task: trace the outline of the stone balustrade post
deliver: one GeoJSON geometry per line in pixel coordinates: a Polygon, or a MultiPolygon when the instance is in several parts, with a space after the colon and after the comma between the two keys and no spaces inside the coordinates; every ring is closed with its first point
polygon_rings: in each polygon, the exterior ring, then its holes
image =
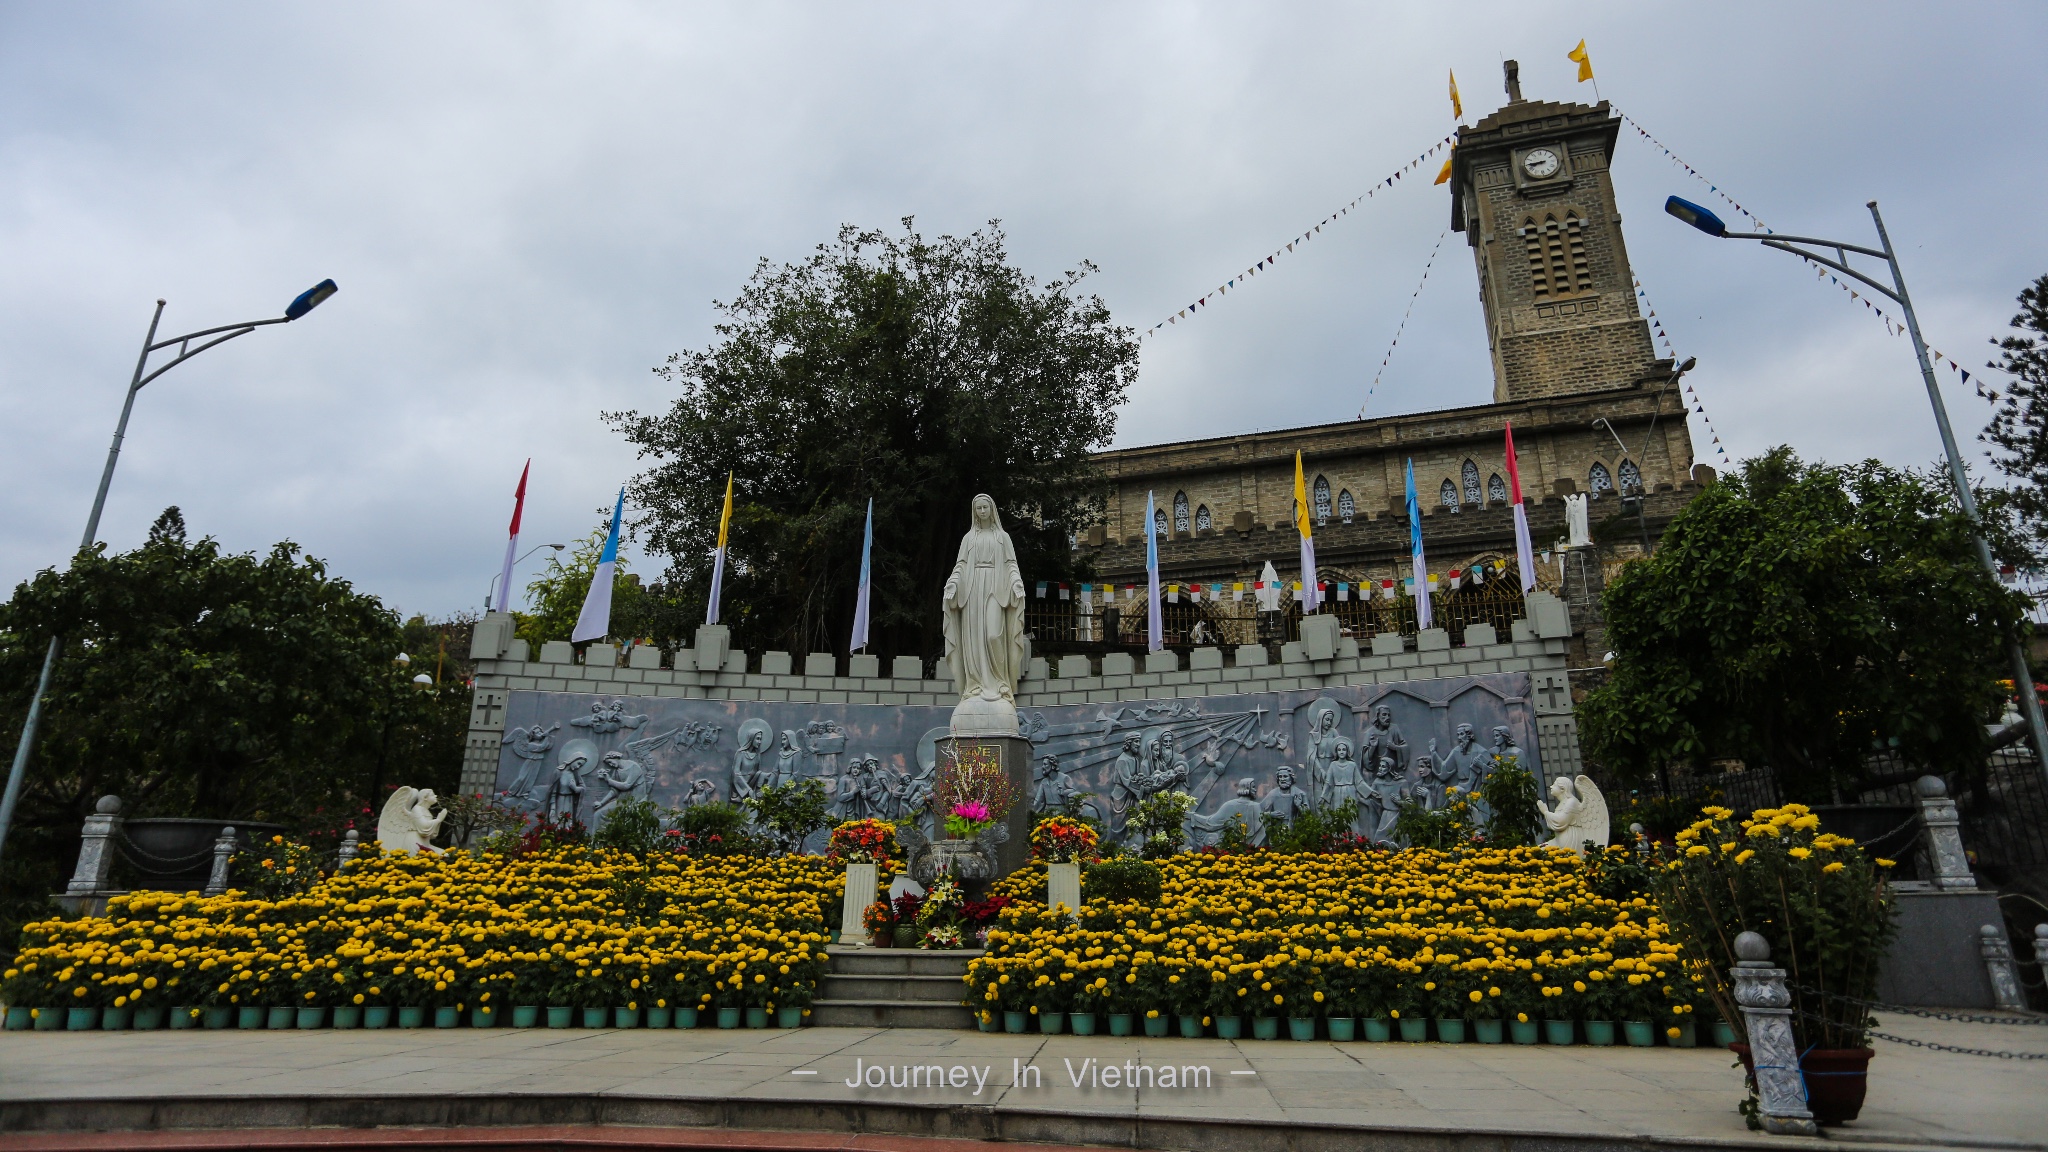
{"type": "Polygon", "coordinates": [[[1920,778],[1914,786],[1934,874],[1930,882],[1939,890],[1976,890],[1977,884],[1971,870],[1960,833],[1960,820],[1956,804],[1949,796],[1945,782],[1937,776],[1929,775],[1920,778]]]}
{"type": "Polygon", "coordinates": [[[359,850],[360,834],[356,829],[349,829],[344,834],[338,850],[336,872],[337,876],[346,869],[356,858],[359,850]]]}
{"type": "Polygon", "coordinates": [[[94,813],[85,820],[82,828],[80,848],[73,876],[67,884],[65,895],[89,897],[107,888],[114,855],[114,839],[119,833],[124,818],[120,815],[121,802],[117,796],[107,795],[97,800],[94,813]]]}
{"type": "Polygon", "coordinates": [[[233,826],[224,826],[218,834],[213,847],[213,859],[210,876],[203,895],[216,896],[225,893],[229,887],[231,858],[239,846],[236,830],[233,826]]]}
{"type": "Polygon", "coordinates": [[[1806,1104],[1806,1093],[1792,1026],[1792,1000],[1783,969],[1770,966],[1768,942],[1754,932],[1743,932],[1734,941],[1738,962],[1731,970],[1735,999],[1743,1015],[1749,1045],[1762,1125],[1767,1132],[1783,1135],[1818,1135],[1818,1128],[1806,1104]]]}
{"type": "MultiPolygon", "coordinates": [[[[1988,977],[1993,990],[1995,1005],[1998,1009],[2023,1012],[2028,1009],[2013,951],[2001,928],[1991,924],[1980,926],[1980,947],[1988,977]]],[[[2040,940],[2037,934],[2037,955],[2040,940]]]]}
{"type": "Polygon", "coordinates": [[[2048,922],[2035,925],[2033,944],[2034,956],[2039,970],[2043,973],[2048,973],[2048,922]]]}

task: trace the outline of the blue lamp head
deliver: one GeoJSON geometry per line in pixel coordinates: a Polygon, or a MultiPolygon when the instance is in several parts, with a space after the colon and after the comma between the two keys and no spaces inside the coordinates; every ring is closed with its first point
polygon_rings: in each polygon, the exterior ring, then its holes
{"type": "Polygon", "coordinates": [[[284,314],[287,321],[299,319],[337,292],[338,288],[334,280],[326,279],[295,298],[287,307],[284,314]]]}
{"type": "Polygon", "coordinates": [[[1711,236],[1722,237],[1726,235],[1726,226],[1718,216],[1706,208],[1672,195],[1666,200],[1665,209],[1668,214],[1711,236]]]}

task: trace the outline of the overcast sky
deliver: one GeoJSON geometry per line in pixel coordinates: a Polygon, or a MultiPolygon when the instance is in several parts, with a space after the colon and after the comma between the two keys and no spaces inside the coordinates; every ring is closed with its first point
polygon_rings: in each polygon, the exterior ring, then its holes
{"type": "MultiPolygon", "coordinates": [[[[931,236],[1002,219],[1016,261],[1042,279],[1092,259],[1092,287],[1127,325],[1146,328],[1370,187],[1452,129],[1445,70],[1457,70],[1469,123],[1501,103],[1500,59],[1516,57],[1530,98],[1593,100],[1564,54],[1585,37],[1605,96],[1778,230],[1867,239],[1867,199],[1881,200],[1931,343],[1977,365],[2048,258],[2042,101],[2048,10],[2039,4],[828,4],[80,4],[12,1],[0,17],[0,582],[66,561],[82,527],[133,359],[158,296],[169,333],[269,315],[323,276],[342,291],[303,323],[260,330],[177,369],[141,394],[100,534],[116,549],[133,547],[166,504],[235,551],[292,539],[406,613],[476,608],[497,565],[519,464],[534,458],[526,539],[563,541],[592,529],[637,461],[597,413],[669,402],[652,366],[710,339],[714,299],[731,298],[758,258],[799,259],[844,222],[886,226],[908,214],[931,236]]],[[[1631,259],[1735,456],[1788,441],[1809,457],[1928,463],[1939,448],[1908,344],[1789,257],[1693,233],[1659,211],[1666,194],[1723,205],[1627,129],[1614,167],[1631,259]]],[[[1355,417],[1449,213],[1431,163],[1196,317],[1150,340],[1116,442],[1138,444],[1355,417]]],[[[1487,402],[1491,386],[1470,253],[1449,236],[1371,405],[1377,415],[1487,402]]],[[[1966,443],[1984,421],[1984,402],[1952,385],[1947,400],[1966,443]]]]}

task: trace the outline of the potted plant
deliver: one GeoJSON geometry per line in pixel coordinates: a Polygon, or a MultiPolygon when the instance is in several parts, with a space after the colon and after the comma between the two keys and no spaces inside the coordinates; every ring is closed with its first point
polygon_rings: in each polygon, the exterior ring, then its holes
{"type": "MultiPolygon", "coordinates": [[[[1676,834],[1658,878],[1661,905],[1686,955],[1709,977],[1707,990],[1722,1020],[1740,1021],[1726,974],[1737,961],[1733,941],[1741,931],[1759,932],[1769,944],[1773,964],[1790,972],[1791,1026],[1809,1088],[1808,1105],[1820,1125],[1840,1124],[1856,1118],[1867,1089],[1869,1002],[1875,997],[1880,965],[1896,929],[1885,877],[1893,862],[1872,857],[1846,838],[1821,831],[1819,818],[1803,805],[1790,804],[1774,809],[1760,809],[1738,822],[1726,807],[1707,807],[1701,820],[1676,834]]],[[[1747,1044],[1730,1045],[1747,1061],[1747,1044]]]]}
{"type": "Polygon", "coordinates": [[[863,926],[867,933],[870,946],[878,948],[887,948],[893,946],[895,919],[892,906],[887,900],[877,900],[869,905],[863,915],[863,926]]]}
{"type": "Polygon", "coordinates": [[[1077,917],[1082,905],[1080,874],[1082,864],[1096,860],[1099,836],[1095,829],[1080,821],[1063,815],[1040,819],[1031,832],[1032,857],[1047,865],[1047,907],[1052,910],[1064,904],[1071,916],[1077,917]]]}
{"type": "Polygon", "coordinates": [[[829,836],[829,857],[846,865],[841,922],[841,943],[857,945],[861,940],[847,938],[854,925],[866,926],[865,915],[879,893],[881,870],[895,865],[891,850],[895,844],[894,824],[882,820],[864,819],[845,822],[834,828],[829,836]]]}
{"type": "Polygon", "coordinates": [[[1486,986],[1469,988],[1466,993],[1467,1007],[1464,1014],[1476,1040],[1483,1044],[1500,1044],[1504,1042],[1503,1025],[1500,1014],[1503,991],[1501,986],[1488,982],[1486,986]]]}

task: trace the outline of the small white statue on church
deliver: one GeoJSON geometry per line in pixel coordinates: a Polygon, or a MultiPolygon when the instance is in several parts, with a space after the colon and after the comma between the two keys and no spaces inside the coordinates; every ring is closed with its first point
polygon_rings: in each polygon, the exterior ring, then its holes
{"type": "Polygon", "coordinates": [[[957,736],[1017,736],[1019,731],[1014,699],[1028,657],[1024,631],[1025,590],[1012,542],[1003,528],[993,499],[983,493],[972,500],[972,526],[962,539],[955,568],[944,587],[943,607],[946,656],[960,700],[953,714],[952,733],[957,736]]]}
{"type": "Polygon", "coordinates": [[[1560,775],[1552,784],[1549,791],[1555,808],[1538,801],[1537,806],[1547,827],[1554,835],[1541,846],[1569,849],[1582,855],[1587,842],[1604,849],[1610,842],[1609,812],[1602,793],[1588,776],[1582,774],[1575,778],[1560,775]]]}
{"type": "Polygon", "coordinates": [[[433,812],[438,796],[431,790],[417,790],[407,785],[396,789],[383,808],[378,825],[378,838],[381,849],[388,854],[411,855],[419,852],[440,853],[431,841],[438,834],[447,815],[447,811],[433,812]]]}
{"type": "Polygon", "coordinates": [[[1565,496],[1567,536],[1564,547],[1571,548],[1582,548],[1591,546],[1588,497],[1580,492],[1565,496]]]}

